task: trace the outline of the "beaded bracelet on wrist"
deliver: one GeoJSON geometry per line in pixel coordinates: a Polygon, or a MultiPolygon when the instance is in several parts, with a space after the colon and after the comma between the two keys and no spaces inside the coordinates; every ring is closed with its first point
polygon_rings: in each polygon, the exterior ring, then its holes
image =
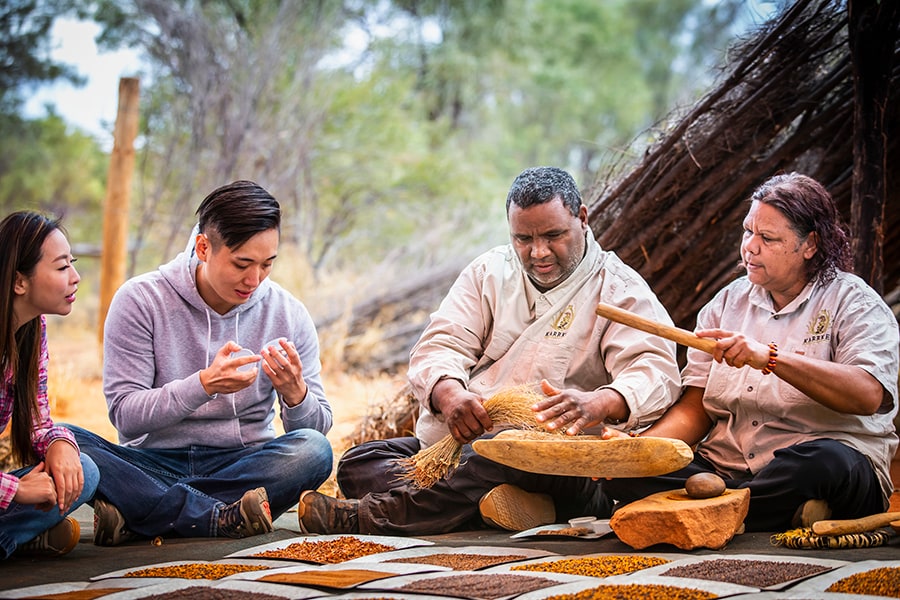
{"type": "Polygon", "coordinates": [[[762,374],[766,375],[774,372],[777,363],[778,349],[776,342],[771,342],[768,344],[769,348],[769,356],[768,361],[766,365],[762,370],[762,374]]]}

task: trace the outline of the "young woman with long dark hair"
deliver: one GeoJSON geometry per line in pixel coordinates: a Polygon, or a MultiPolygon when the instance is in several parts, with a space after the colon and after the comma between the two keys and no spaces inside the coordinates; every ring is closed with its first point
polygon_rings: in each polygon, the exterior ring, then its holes
{"type": "Polygon", "coordinates": [[[51,421],[47,385],[48,350],[45,322],[45,314],[67,315],[71,312],[80,277],[74,266],[69,244],[59,222],[34,212],[22,211],[8,215],[0,224],[0,431],[8,426],[13,460],[22,467],[7,473],[0,473],[0,559],[15,554],[61,555],[73,550],[80,537],[79,523],[68,514],[93,497],[99,480],[98,468],[87,455],[81,454],[72,432],[51,421]]]}

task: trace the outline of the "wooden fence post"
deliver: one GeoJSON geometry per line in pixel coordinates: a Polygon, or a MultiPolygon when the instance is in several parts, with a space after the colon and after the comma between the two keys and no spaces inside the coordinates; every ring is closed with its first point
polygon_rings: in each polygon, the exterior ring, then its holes
{"type": "Polygon", "coordinates": [[[105,317],[113,296],[125,278],[127,254],[128,220],[131,186],[135,160],[134,141],[136,137],[139,123],[139,80],[135,78],[121,78],[119,82],[119,100],[114,132],[114,142],[110,160],[104,209],[103,242],[101,253],[100,298],[98,321],[98,333],[102,358],[105,317]]]}

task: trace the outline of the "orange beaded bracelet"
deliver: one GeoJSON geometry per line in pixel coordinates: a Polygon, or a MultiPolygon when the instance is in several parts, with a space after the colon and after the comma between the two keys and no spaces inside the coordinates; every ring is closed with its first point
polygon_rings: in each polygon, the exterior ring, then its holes
{"type": "Polygon", "coordinates": [[[761,370],[762,374],[766,375],[772,373],[775,369],[777,363],[778,349],[776,342],[770,342],[768,346],[769,346],[769,356],[768,361],[765,367],[761,370]]]}

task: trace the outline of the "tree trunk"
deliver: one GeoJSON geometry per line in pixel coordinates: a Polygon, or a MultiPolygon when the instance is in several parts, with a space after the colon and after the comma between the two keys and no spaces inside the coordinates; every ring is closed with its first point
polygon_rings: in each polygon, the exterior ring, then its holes
{"type": "Polygon", "coordinates": [[[855,271],[872,287],[880,293],[884,293],[883,270],[884,266],[883,249],[884,238],[887,147],[885,125],[885,115],[889,95],[900,8],[900,3],[871,0],[849,0],[849,27],[848,35],[853,73],[854,104],[853,117],[853,176],[851,200],[851,222],[855,271]]]}

